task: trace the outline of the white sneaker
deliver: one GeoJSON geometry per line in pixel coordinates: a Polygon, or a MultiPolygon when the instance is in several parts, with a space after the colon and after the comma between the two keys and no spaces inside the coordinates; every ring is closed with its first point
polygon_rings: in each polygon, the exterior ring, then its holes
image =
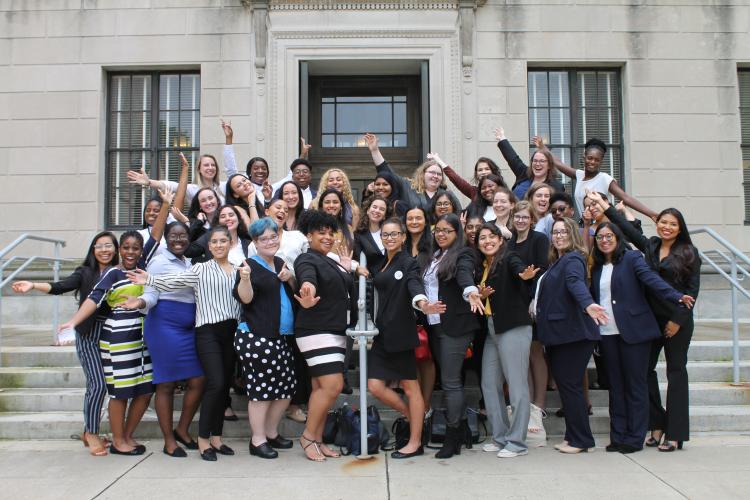
{"type": "Polygon", "coordinates": [[[499,446],[498,446],[493,442],[488,442],[490,443],[486,443],[482,446],[482,450],[485,452],[497,452],[501,450],[499,446]]]}
{"type": "Polygon", "coordinates": [[[498,458],[514,458],[520,456],[527,455],[529,451],[525,449],[520,451],[512,451],[505,448],[496,453],[498,458]]]}

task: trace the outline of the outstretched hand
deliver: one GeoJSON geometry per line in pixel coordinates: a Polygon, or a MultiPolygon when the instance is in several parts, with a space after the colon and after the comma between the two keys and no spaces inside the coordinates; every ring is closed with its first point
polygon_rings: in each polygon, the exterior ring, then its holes
{"type": "Polygon", "coordinates": [[[689,295],[683,295],[680,301],[683,304],[689,309],[690,309],[694,306],[695,302],[695,298],[689,295]]]}
{"type": "Polygon", "coordinates": [[[166,203],[167,205],[171,205],[175,197],[175,193],[173,192],[169,189],[163,188],[159,188],[158,191],[160,197],[163,203],[166,203]]]}
{"type": "Polygon", "coordinates": [[[596,324],[601,325],[607,325],[609,318],[604,307],[595,303],[593,303],[586,308],[586,313],[594,320],[596,324]]]}
{"type": "Polygon", "coordinates": [[[295,295],[295,299],[299,302],[300,306],[306,309],[310,308],[316,305],[320,299],[320,297],[316,296],[316,290],[315,286],[308,282],[304,282],[300,288],[298,295],[295,295]]]}
{"type": "Polygon", "coordinates": [[[132,283],[140,285],[145,285],[149,276],[147,272],[141,269],[134,269],[136,270],[127,271],[125,273],[127,277],[132,283]]]}
{"type": "Polygon", "coordinates": [[[127,295],[124,295],[125,301],[119,304],[118,303],[118,307],[128,310],[134,310],[141,309],[141,300],[139,297],[127,295]]]}
{"type": "Polygon", "coordinates": [[[540,268],[536,268],[533,264],[529,266],[524,270],[524,271],[518,274],[519,277],[524,280],[529,280],[534,278],[540,270],[540,268]]]}
{"type": "Polygon", "coordinates": [[[146,173],[143,167],[139,170],[128,170],[127,175],[129,182],[133,184],[138,184],[144,187],[149,187],[150,179],[146,173]]]}
{"type": "Polygon", "coordinates": [[[545,145],[543,137],[539,136],[533,136],[532,138],[532,142],[538,150],[546,150],[547,146],[545,145]]]}
{"type": "Polygon", "coordinates": [[[468,296],[470,306],[472,313],[477,313],[484,314],[485,310],[484,306],[483,301],[479,292],[473,292],[468,296]]]}
{"type": "Polygon", "coordinates": [[[422,312],[427,315],[434,314],[441,314],[445,313],[446,309],[446,305],[441,301],[430,303],[425,300],[419,302],[419,307],[422,312]]]}
{"type": "Polygon", "coordinates": [[[17,281],[12,284],[12,289],[14,293],[24,294],[30,292],[33,288],[33,283],[29,281],[17,281]]]}
{"type": "Polygon", "coordinates": [[[480,285],[479,290],[480,295],[483,300],[486,299],[495,292],[494,288],[489,286],[481,286],[480,285]]]}
{"type": "Polygon", "coordinates": [[[379,148],[379,142],[378,138],[375,134],[369,133],[364,134],[363,138],[368,148],[372,152],[376,152],[379,148]]]}

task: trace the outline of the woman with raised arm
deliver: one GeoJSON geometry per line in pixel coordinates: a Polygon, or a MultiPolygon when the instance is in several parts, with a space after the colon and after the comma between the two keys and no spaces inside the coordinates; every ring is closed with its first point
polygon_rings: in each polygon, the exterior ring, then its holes
{"type": "Polygon", "coordinates": [[[366,194],[366,196],[379,195],[385,199],[390,213],[399,217],[403,217],[409,207],[406,202],[402,200],[400,193],[399,184],[391,173],[384,171],[377,173],[372,183],[368,185],[368,190],[370,194],[366,194]]]}
{"type": "MultiPolygon", "coordinates": [[[[230,205],[225,205],[216,211],[211,222],[211,228],[222,226],[227,228],[231,237],[231,244],[229,254],[229,261],[238,266],[246,258],[251,241],[247,232],[247,227],[242,217],[242,212],[238,207],[230,205]]],[[[185,256],[193,260],[193,262],[205,262],[210,260],[213,256],[210,249],[208,234],[205,234],[191,243],[185,253],[185,256]]]]}
{"type": "Polygon", "coordinates": [[[502,178],[493,174],[488,174],[480,179],[477,188],[477,193],[471,202],[467,207],[467,213],[472,214],[478,214],[482,216],[486,222],[496,219],[493,209],[494,197],[500,188],[507,188],[502,178]]]}
{"type": "Polygon", "coordinates": [[[234,364],[234,353],[233,340],[240,312],[239,304],[232,294],[237,267],[228,260],[231,243],[229,230],[223,226],[217,225],[208,232],[208,246],[213,257],[210,261],[194,264],[189,270],[179,273],[154,276],[139,270],[128,273],[128,278],[135,283],[150,286],[160,291],[173,292],[183,288],[192,288],[195,295],[196,309],[196,326],[195,341],[197,353],[206,378],[205,388],[200,405],[199,434],[198,445],[203,461],[217,461],[216,453],[233,456],[234,451],[222,442],[224,412],[228,398],[234,364]]]}
{"type": "Polygon", "coordinates": [[[287,181],[282,183],[272,199],[281,199],[285,201],[288,209],[284,225],[284,229],[289,231],[296,230],[301,215],[305,209],[303,205],[303,195],[302,191],[295,181],[287,181]]]}
{"type": "Polygon", "coordinates": [[[375,397],[400,413],[409,423],[408,437],[397,435],[396,450],[390,456],[395,459],[405,459],[423,454],[422,435],[424,403],[417,378],[416,360],[414,348],[419,345],[414,309],[418,308],[424,314],[439,314],[445,312],[445,306],[439,302],[428,303],[417,263],[403,248],[406,238],[406,228],[400,219],[392,218],[383,223],[381,235],[382,243],[386,250],[386,257],[374,279],[374,285],[379,297],[376,324],[380,333],[376,336],[368,355],[368,389],[375,397]],[[387,381],[398,381],[408,400],[408,405],[388,385],[387,381]]]}
{"type": "Polygon", "coordinates": [[[235,334],[234,346],[242,367],[243,380],[248,398],[248,414],[253,436],[249,444],[250,454],[265,459],[278,458],[277,449],[292,448],[293,442],[279,434],[278,425],[286,410],[295,391],[296,382],[293,353],[286,339],[294,333],[293,290],[296,286],[294,278],[285,261],[276,255],[279,249],[279,227],[269,216],[252,223],[250,233],[258,253],[247,259],[238,272],[233,291],[235,297],[242,305],[242,320],[235,334]]]}
{"type": "Polygon", "coordinates": [[[196,194],[190,204],[187,216],[185,216],[179,208],[174,207],[172,212],[175,219],[189,226],[189,237],[191,242],[195,241],[206,233],[210,229],[212,221],[220,205],[218,194],[211,188],[202,188],[196,194]]]}
{"type": "Polygon", "coordinates": [[[428,153],[427,158],[436,162],[442,168],[443,172],[451,181],[459,191],[470,199],[474,199],[478,191],[477,186],[481,179],[491,174],[500,178],[503,186],[505,184],[500,169],[494,161],[486,157],[480,157],[476,162],[474,168],[474,176],[473,180],[477,185],[473,185],[465,180],[446,163],[442,160],[438,153],[428,153]]]}
{"type": "MultiPolygon", "coordinates": [[[[647,446],[658,447],[660,451],[669,452],[682,448],[683,442],[689,440],[689,393],[687,365],[687,355],[694,327],[692,310],[666,301],[654,294],[648,293],[647,298],[656,318],[662,336],[654,340],[651,347],[648,376],[650,412],[649,420],[650,438],[645,442],[647,446]],[[657,375],[655,369],[662,349],[664,349],[667,366],[667,410],[662,405],[657,375]]],[[[659,213],[656,219],[657,236],[647,237],[640,233],[604,199],[591,192],[590,196],[599,203],[606,217],[620,228],[625,236],[642,252],[649,267],[658,273],[662,279],[679,292],[695,299],[699,294],[701,261],[697,248],[693,244],[683,216],[677,209],[668,208],[659,213]]]]}
{"type": "Polygon", "coordinates": [[[531,318],[528,311],[531,295],[527,282],[535,277],[540,269],[524,263],[518,255],[510,250],[497,226],[486,222],[477,233],[477,247],[484,260],[476,269],[474,278],[480,285],[480,293],[485,301],[484,313],[487,320],[487,335],[483,352],[481,385],[488,416],[492,429],[492,442],[484,444],[483,451],[496,452],[499,458],[512,458],[527,454],[526,436],[530,412],[528,379],[529,353],[532,336],[531,318]],[[512,410],[512,423],[506,408],[503,385],[507,380],[510,406],[512,410]]]}
{"type": "Polygon", "coordinates": [[[523,199],[527,191],[533,184],[542,183],[549,185],[555,192],[564,192],[564,186],[558,179],[553,157],[547,148],[539,148],[530,155],[530,163],[528,167],[521,159],[505,136],[504,128],[497,128],[493,130],[501,153],[516,177],[516,180],[512,187],[512,191],[518,199],[523,199]]]}
{"type": "MultiPolygon", "coordinates": [[[[599,170],[607,150],[606,145],[599,139],[593,138],[588,140],[584,146],[584,169],[576,169],[565,164],[553,156],[556,168],[565,175],[576,179],[574,195],[577,210],[579,214],[583,213],[583,200],[586,192],[591,191],[608,193],[621,200],[628,206],[654,220],[658,214],[624,191],[613,177],[605,172],[599,170]]],[[[539,150],[548,150],[541,137],[531,138],[539,150]]]]}
{"type": "Polygon", "coordinates": [[[346,334],[353,282],[350,272],[351,262],[346,254],[340,255],[340,263],[328,257],[333,247],[338,223],[332,215],[317,210],[304,213],[300,226],[309,243],[309,250],[297,258],[294,266],[297,281],[300,285],[299,292],[295,297],[301,307],[295,319],[295,337],[300,350],[305,357],[312,380],[313,390],[309,400],[307,423],[300,439],[300,443],[307,458],[313,461],[323,461],[327,458],[340,456],[321,442],[326,415],[344,386],[344,361],[346,350],[346,334]]]}
{"type": "Polygon", "coordinates": [[[485,311],[478,289],[474,282],[474,250],[465,246],[459,218],[454,214],[446,214],[437,221],[434,231],[434,246],[436,250],[423,274],[423,282],[429,302],[443,302],[447,308],[443,314],[427,314],[428,330],[436,348],[433,354],[437,357],[440,367],[442,388],[444,392],[446,407],[446,435],[442,448],[436,453],[435,458],[449,458],[459,453],[463,444],[470,445],[471,439],[465,414],[466,406],[461,371],[466,351],[480,328],[479,317],[474,313],[485,311]]]}
{"type": "Polygon", "coordinates": [[[458,198],[451,192],[440,189],[433,197],[430,204],[430,222],[432,226],[442,216],[450,213],[461,214],[462,208],[458,198]]]}
{"type": "Polygon", "coordinates": [[[652,341],[660,337],[658,326],[644,294],[646,290],[677,306],[683,303],[689,310],[694,302],[693,297],[680,293],[667,284],[655,271],[649,268],[640,252],[628,250],[621,230],[610,221],[599,224],[594,235],[595,245],[592,251],[591,290],[593,298],[605,308],[612,321],[600,327],[601,336],[600,349],[609,380],[610,442],[605,450],[630,453],[642,450],[648,426],[648,364],[652,341]]]}
{"type": "Polygon", "coordinates": [[[387,172],[393,175],[394,180],[398,183],[400,196],[407,206],[421,206],[429,212],[430,202],[439,189],[447,190],[442,169],[435,160],[429,159],[421,164],[414,172],[413,181],[395,174],[380,152],[376,135],[368,133],[363,137],[369,149],[378,173],[387,172]]]}
{"type": "MultiPolygon", "coordinates": [[[[104,304],[93,315],[76,326],[76,352],[82,367],[86,386],[83,404],[84,430],[81,440],[94,456],[106,456],[108,441],[99,437],[102,408],[107,391],[101,357],[99,351],[99,343],[102,327],[109,313],[109,304],[104,304]]],[[[44,283],[25,281],[15,281],[11,287],[15,293],[24,294],[34,290],[53,295],[58,295],[74,291],[80,307],[86,300],[96,284],[111,267],[119,265],[118,244],[116,237],[111,232],[105,231],[97,234],[92,240],[83,263],[68,277],[58,282],[44,283]]]]}
{"type": "Polygon", "coordinates": [[[589,422],[587,403],[584,396],[583,379],[596,342],[600,339],[598,325],[606,324],[609,319],[604,308],[593,300],[586,282],[587,270],[585,260],[587,253],[582,241],[578,226],[572,219],[566,218],[555,222],[553,226],[549,268],[538,281],[533,310],[535,314],[539,340],[546,348],[553,376],[556,381],[562,404],[565,409],[565,436],[563,442],[554,447],[563,453],[573,454],[587,451],[595,445],[589,422]]]}

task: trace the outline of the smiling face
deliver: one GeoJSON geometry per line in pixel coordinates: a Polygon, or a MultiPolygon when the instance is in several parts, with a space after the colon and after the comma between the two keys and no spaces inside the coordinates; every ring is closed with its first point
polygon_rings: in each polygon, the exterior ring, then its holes
{"type": "Polygon", "coordinates": [[[441,220],[436,225],[433,233],[438,246],[442,249],[448,248],[455,242],[458,235],[455,229],[446,220],[441,220]]]}
{"type": "Polygon", "coordinates": [[[215,259],[220,260],[227,258],[231,247],[231,238],[222,231],[211,233],[208,244],[209,250],[215,259]]]}
{"type": "Polygon", "coordinates": [[[271,218],[281,228],[284,224],[286,222],[289,210],[287,204],[284,200],[276,199],[268,206],[265,211],[265,215],[271,218]]]}
{"type": "Polygon", "coordinates": [[[490,260],[493,258],[502,247],[503,243],[503,238],[495,234],[489,229],[480,230],[477,242],[477,246],[481,253],[490,260]]]}
{"type": "Polygon", "coordinates": [[[496,217],[500,219],[505,220],[513,206],[507,193],[499,191],[494,194],[492,206],[496,217]]]}
{"type": "Polygon", "coordinates": [[[492,172],[491,168],[489,164],[485,162],[478,162],[475,167],[475,176],[477,179],[481,179],[486,176],[492,172]]]}
{"type": "Polygon", "coordinates": [[[215,161],[212,157],[208,156],[201,156],[199,160],[199,172],[200,174],[206,182],[211,183],[216,176],[218,169],[215,161]]]}
{"type": "Polygon", "coordinates": [[[595,238],[597,247],[604,255],[607,261],[609,261],[618,243],[616,236],[612,230],[608,227],[604,227],[597,231],[595,238]]]}
{"type": "Polygon", "coordinates": [[[321,200],[321,206],[324,212],[334,216],[334,217],[338,217],[341,212],[342,208],[340,200],[337,195],[333,193],[330,193],[321,200]]]}
{"type": "Polygon", "coordinates": [[[270,229],[267,229],[266,231],[254,240],[257,251],[260,256],[266,258],[274,257],[280,246],[280,242],[278,233],[274,232],[270,229]]]}
{"type": "Polygon", "coordinates": [[[230,183],[230,187],[232,191],[237,198],[245,199],[252,193],[253,187],[251,181],[243,175],[237,175],[232,178],[230,183]]]}
{"type": "Polygon", "coordinates": [[[384,247],[389,254],[392,254],[400,250],[406,239],[406,235],[403,233],[400,224],[388,223],[383,225],[381,232],[381,237],[384,247]]]}
{"type": "Polygon", "coordinates": [[[268,177],[268,166],[265,162],[260,160],[255,160],[250,167],[250,180],[256,184],[261,185],[268,177]]]}
{"type": "Polygon", "coordinates": [[[677,238],[677,237],[680,232],[679,220],[674,215],[668,214],[663,214],[657,221],[656,227],[657,233],[662,240],[667,241],[671,241],[677,238]]]}
{"type": "Polygon", "coordinates": [[[486,200],[489,205],[493,203],[494,196],[497,190],[498,184],[491,180],[485,179],[482,183],[480,194],[481,194],[482,198],[486,200]]]}
{"type": "Polygon", "coordinates": [[[144,212],[144,222],[146,222],[148,226],[153,226],[158,216],[161,206],[161,202],[157,200],[152,200],[147,203],[144,212]]]}
{"type": "Polygon", "coordinates": [[[239,223],[239,220],[233,208],[229,207],[223,207],[219,215],[218,224],[222,226],[226,227],[232,232],[236,231],[239,223]]]}
{"type": "Polygon", "coordinates": [[[435,203],[435,216],[438,217],[449,213],[453,213],[453,206],[450,199],[448,195],[442,193],[437,199],[435,203]]]}
{"type": "Polygon", "coordinates": [[[387,209],[385,202],[381,200],[374,200],[371,204],[367,211],[367,215],[370,221],[375,223],[379,223],[384,220],[387,209]]]}
{"type": "Polygon", "coordinates": [[[168,250],[177,257],[181,257],[186,251],[189,244],[189,238],[187,230],[182,225],[175,225],[166,237],[168,250]]]}
{"type": "Polygon", "coordinates": [[[531,223],[531,215],[528,209],[522,209],[524,210],[519,210],[514,214],[512,222],[514,227],[518,233],[524,234],[529,230],[531,223]]]}
{"type": "Polygon", "coordinates": [[[331,250],[333,246],[335,238],[333,229],[329,228],[323,228],[319,230],[310,232],[308,235],[309,247],[313,250],[324,255],[328,254],[331,250]]]}
{"type": "Polygon", "coordinates": [[[442,170],[439,165],[430,165],[425,169],[424,174],[424,179],[425,187],[427,191],[434,192],[438,190],[442,182],[443,178],[443,174],[442,170]]]}
{"type": "Polygon", "coordinates": [[[584,169],[587,174],[594,174],[598,173],[604,156],[604,154],[600,149],[595,147],[591,147],[585,152],[584,161],[584,169]]]}
{"type": "Polygon", "coordinates": [[[466,240],[472,247],[475,243],[475,239],[477,231],[479,230],[484,222],[483,218],[477,217],[468,218],[464,227],[464,232],[466,240]]]}
{"type": "Polygon", "coordinates": [[[124,240],[120,246],[120,259],[124,268],[130,270],[136,268],[142,252],[142,246],[139,240],[135,237],[129,237],[124,240]]]}
{"type": "Polygon", "coordinates": [[[591,216],[594,221],[598,222],[603,218],[603,213],[598,203],[595,203],[591,200],[585,197],[583,203],[585,209],[588,209],[591,216]]]}
{"type": "Polygon", "coordinates": [[[421,234],[425,230],[426,226],[426,220],[424,216],[423,211],[419,209],[412,209],[407,211],[405,219],[406,221],[407,231],[412,234],[421,234]]]}
{"type": "Polygon", "coordinates": [[[343,191],[345,184],[344,176],[342,172],[337,170],[330,171],[327,179],[327,183],[326,188],[331,188],[341,192],[343,191]]]}
{"type": "Polygon", "coordinates": [[[545,155],[541,152],[537,150],[532,157],[531,162],[531,167],[534,180],[542,180],[546,179],[549,171],[550,166],[549,161],[545,155]]]}
{"type": "Polygon", "coordinates": [[[292,184],[286,184],[283,188],[281,195],[282,198],[286,203],[289,209],[291,210],[295,210],[299,203],[299,194],[298,190],[296,186],[292,184]]]}
{"type": "Polygon", "coordinates": [[[110,265],[115,254],[115,243],[111,237],[106,235],[98,238],[94,243],[94,256],[96,260],[100,265],[105,266],[110,265]]]}
{"type": "Polygon", "coordinates": [[[574,213],[573,207],[563,200],[559,200],[550,205],[550,212],[555,220],[559,220],[563,217],[573,218],[574,213]]]}
{"type": "Polygon", "coordinates": [[[546,214],[549,208],[549,200],[551,195],[551,191],[548,187],[544,186],[536,190],[532,196],[532,200],[531,201],[534,208],[540,217],[546,214]]]}
{"type": "Polygon", "coordinates": [[[218,201],[213,191],[211,190],[203,190],[198,195],[198,200],[201,211],[205,214],[209,216],[214,213],[218,206],[218,201]]]}
{"type": "Polygon", "coordinates": [[[308,188],[312,178],[310,169],[307,165],[301,164],[296,166],[292,171],[292,180],[302,189],[308,188]]]}
{"type": "Polygon", "coordinates": [[[553,224],[552,233],[552,243],[554,247],[559,251],[557,252],[563,253],[570,246],[571,238],[569,234],[568,230],[563,221],[557,221],[553,224]]]}
{"type": "Polygon", "coordinates": [[[378,195],[384,198],[388,199],[392,192],[392,186],[383,178],[377,178],[373,184],[373,190],[374,194],[378,195]]]}

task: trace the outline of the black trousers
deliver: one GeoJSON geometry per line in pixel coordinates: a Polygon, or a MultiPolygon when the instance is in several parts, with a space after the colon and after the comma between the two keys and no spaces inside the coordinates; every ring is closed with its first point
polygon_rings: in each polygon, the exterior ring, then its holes
{"type": "MultiPolygon", "coordinates": [[[[682,328],[671,338],[662,337],[653,341],[651,347],[648,376],[649,408],[649,430],[663,430],[666,434],[666,439],[673,441],[689,441],[689,385],[687,369],[687,355],[694,328],[692,319],[689,324],[682,328]],[[657,375],[655,370],[662,348],[664,349],[667,369],[667,401],[666,410],[662,404],[657,375]]],[[[663,330],[664,326],[660,321],[659,327],[663,330]]]]}
{"type": "Polygon", "coordinates": [[[213,436],[221,436],[223,431],[224,413],[228,399],[234,370],[235,354],[233,343],[237,322],[233,320],[227,320],[219,323],[202,325],[196,328],[196,350],[206,377],[206,383],[201,402],[199,422],[199,437],[207,439],[213,436]]]}
{"type": "Polygon", "coordinates": [[[590,426],[586,401],[584,396],[583,383],[584,374],[594,349],[595,341],[584,340],[570,343],[544,347],[548,355],[552,374],[557,384],[563,408],[566,427],[564,439],[572,446],[578,448],[593,448],[595,444],[590,426]]]}

